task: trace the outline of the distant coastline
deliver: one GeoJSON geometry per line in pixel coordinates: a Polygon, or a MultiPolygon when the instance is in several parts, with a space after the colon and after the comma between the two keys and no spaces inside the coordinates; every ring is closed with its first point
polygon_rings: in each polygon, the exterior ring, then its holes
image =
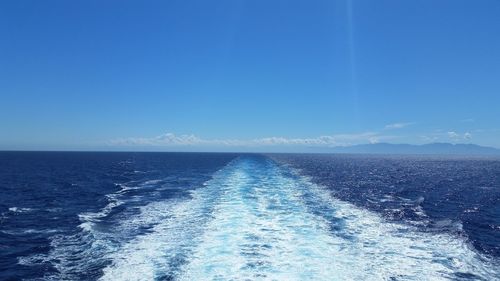
{"type": "Polygon", "coordinates": [[[420,145],[404,144],[376,143],[374,144],[363,144],[350,146],[336,147],[332,148],[329,152],[336,153],[359,153],[382,154],[427,154],[450,155],[500,155],[500,149],[472,144],[462,144],[440,143],[433,143],[420,145]]]}

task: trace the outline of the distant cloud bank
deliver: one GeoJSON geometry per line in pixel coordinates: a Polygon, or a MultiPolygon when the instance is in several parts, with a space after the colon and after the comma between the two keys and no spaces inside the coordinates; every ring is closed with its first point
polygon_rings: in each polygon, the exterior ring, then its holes
{"type": "Polygon", "coordinates": [[[323,136],[299,138],[291,137],[274,136],[250,139],[231,139],[205,138],[192,134],[184,134],[178,135],[171,132],[151,137],[136,137],[118,138],[107,142],[108,146],[126,147],[208,147],[246,147],[250,148],[254,147],[312,147],[325,148],[349,146],[363,144],[374,144],[384,142],[393,142],[415,144],[421,144],[437,142],[464,143],[469,143],[473,135],[469,132],[458,132],[450,130],[439,130],[426,134],[403,134],[392,131],[409,126],[416,123],[410,122],[405,123],[397,123],[386,125],[383,129],[379,131],[344,134],[323,135],[323,136]],[[392,134],[387,134],[389,130],[392,134]]]}
{"type": "Polygon", "coordinates": [[[204,139],[192,134],[184,135],[178,135],[171,133],[167,133],[157,136],[148,138],[146,137],[136,137],[115,139],[109,142],[110,145],[121,146],[210,146],[276,146],[280,145],[299,146],[344,146],[365,143],[376,143],[390,139],[393,137],[374,132],[365,132],[357,134],[341,134],[308,138],[267,137],[252,139],[204,139]]]}

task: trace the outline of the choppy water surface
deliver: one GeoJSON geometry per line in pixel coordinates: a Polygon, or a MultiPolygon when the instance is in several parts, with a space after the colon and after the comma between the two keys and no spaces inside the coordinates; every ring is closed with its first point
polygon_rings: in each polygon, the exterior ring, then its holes
{"type": "Polygon", "coordinates": [[[0,153],[0,186],[3,196],[0,200],[0,279],[53,280],[495,280],[500,278],[498,258],[498,216],[482,213],[484,208],[498,208],[498,190],[499,162],[492,160],[475,160],[468,165],[466,160],[449,159],[429,160],[415,159],[355,158],[331,156],[292,155],[129,153],[0,153]],[[475,197],[458,204],[455,193],[464,183],[449,180],[449,186],[437,179],[443,170],[450,171],[449,176],[467,174],[472,185],[476,176],[483,180],[477,189],[487,185],[490,194],[482,199],[464,188],[462,198],[475,197]],[[471,220],[479,224],[489,223],[494,226],[491,232],[468,232],[462,217],[453,218],[457,210],[477,216],[471,220]],[[411,190],[406,197],[394,190],[404,193],[405,185],[397,184],[407,176],[407,187],[419,181],[428,184],[411,190]],[[442,212],[442,216],[435,215],[425,204],[429,204],[442,212]],[[371,180],[387,188],[375,188],[369,184],[371,180]],[[381,162],[395,169],[391,174],[381,162]],[[413,173],[416,166],[416,171],[428,169],[428,173],[413,173]]]}

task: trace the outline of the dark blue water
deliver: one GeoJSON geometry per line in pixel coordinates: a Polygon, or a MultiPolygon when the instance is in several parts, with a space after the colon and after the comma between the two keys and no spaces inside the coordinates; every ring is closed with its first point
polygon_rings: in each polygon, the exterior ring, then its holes
{"type": "Polygon", "coordinates": [[[490,158],[446,156],[391,156],[357,155],[331,155],[295,154],[272,156],[275,160],[295,166],[304,175],[310,176],[315,183],[328,187],[337,198],[354,203],[358,206],[381,213],[384,218],[395,221],[402,221],[416,225],[425,231],[445,231],[465,236],[477,250],[492,256],[500,257],[500,158],[490,158]]]}
{"type": "MultiPolygon", "coordinates": [[[[110,228],[119,216],[130,216],[137,212],[137,208],[155,201],[189,196],[189,190],[200,187],[216,171],[233,159],[235,155],[228,154],[154,153],[88,153],[44,152],[1,152],[0,157],[0,279],[13,279],[41,277],[58,271],[54,266],[54,261],[41,259],[27,266],[19,262],[21,257],[36,257],[50,252],[52,238],[62,235],[78,235],[81,231],[81,214],[101,211],[107,206],[111,206],[118,201],[108,195],[122,192],[124,199],[136,198],[139,200],[129,200],[124,204],[109,209],[105,216],[94,218],[101,228],[110,228]]],[[[86,272],[80,271],[75,278],[94,279],[101,274],[96,270],[103,265],[91,265],[86,272]]],[[[132,235],[138,235],[145,232],[150,225],[145,225],[144,228],[130,229],[132,235]]],[[[87,264],[80,264],[84,269],[87,264]]],[[[75,255],[75,263],[79,262],[75,255]]]]}
{"type": "Polygon", "coordinates": [[[0,152],[0,280],[430,280],[495,280],[499,279],[500,236],[500,159],[458,158],[277,154],[270,155],[194,153],[92,153],[60,152],[0,152]]]}

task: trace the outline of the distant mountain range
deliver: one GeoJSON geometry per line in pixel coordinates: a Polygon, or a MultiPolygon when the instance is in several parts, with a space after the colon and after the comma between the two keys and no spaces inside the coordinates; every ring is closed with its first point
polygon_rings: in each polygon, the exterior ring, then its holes
{"type": "Polygon", "coordinates": [[[465,155],[500,155],[500,149],[472,144],[462,144],[440,143],[433,143],[421,145],[401,144],[378,143],[374,144],[365,144],[341,147],[335,147],[330,151],[334,153],[363,153],[386,154],[444,154],[448,155],[452,154],[465,155]]]}

